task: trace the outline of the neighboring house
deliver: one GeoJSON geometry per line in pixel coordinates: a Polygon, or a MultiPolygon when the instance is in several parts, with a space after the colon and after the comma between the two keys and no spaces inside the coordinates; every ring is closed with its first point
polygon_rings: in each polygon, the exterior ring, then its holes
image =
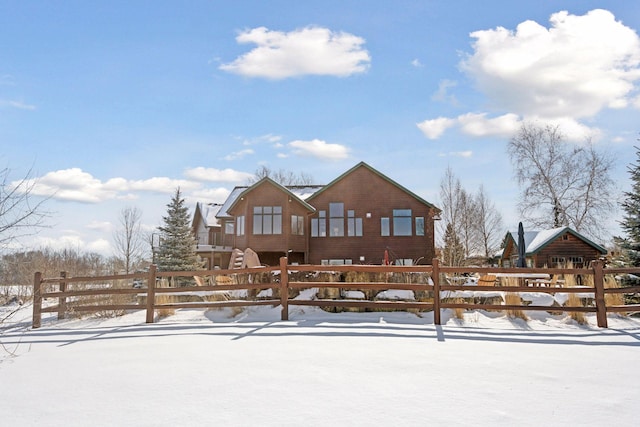
{"type": "Polygon", "coordinates": [[[208,211],[202,203],[197,205],[193,223],[195,235],[209,238],[208,245],[199,245],[199,255],[208,261],[208,268],[228,268],[232,247],[243,251],[249,247],[258,254],[261,264],[277,265],[281,256],[287,256],[290,263],[333,264],[381,264],[387,252],[392,263],[408,265],[415,263],[428,264],[435,257],[434,236],[434,220],[439,219],[439,209],[366,164],[361,162],[326,186],[282,186],[267,177],[248,187],[236,187],[222,206],[216,206],[215,221],[207,218],[214,210],[208,211]],[[220,247],[212,239],[219,235],[220,247]],[[207,232],[207,227],[215,230],[207,232]]]}
{"type": "Polygon", "coordinates": [[[232,236],[223,234],[222,223],[216,216],[223,206],[217,204],[213,204],[197,203],[192,225],[196,239],[196,251],[199,256],[207,262],[206,269],[228,264],[232,248],[232,236]]]}
{"type": "MultiPolygon", "coordinates": [[[[537,268],[550,267],[548,268],[566,267],[570,264],[575,268],[587,267],[591,261],[598,259],[607,254],[607,250],[591,241],[579,233],[568,227],[562,227],[541,231],[525,231],[525,255],[527,267],[537,268]]],[[[507,232],[504,241],[504,248],[499,257],[499,262],[502,267],[515,267],[518,257],[518,232],[507,232]]]]}

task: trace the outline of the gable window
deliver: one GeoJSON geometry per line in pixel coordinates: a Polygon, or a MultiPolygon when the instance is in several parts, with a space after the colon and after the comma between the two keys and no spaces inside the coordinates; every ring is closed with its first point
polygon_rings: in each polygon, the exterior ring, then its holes
{"type": "Polygon", "coordinates": [[[381,220],[381,236],[390,236],[390,222],[388,217],[382,217],[381,220]]]}
{"type": "Polygon", "coordinates": [[[304,235],[304,220],[303,216],[293,215],[291,217],[291,234],[294,235],[304,235]]]}
{"type": "Polygon", "coordinates": [[[282,234],[282,206],[255,206],[253,209],[253,234],[259,235],[262,234],[282,234]]]}
{"type": "Polygon", "coordinates": [[[236,235],[239,236],[243,236],[245,233],[245,217],[243,214],[242,216],[238,216],[236,219],[236,235]]]}
{"type": "Polygon", "coordinates": [[[329,225],[330,237],[339,237],[344,236],[344,203],[339,202],[335,203],[329,203],[329,225]]]}
{"type": "Polygon", "coordinates": [[[412,236],[412,214],[411,209],[393,209],[393,236],[412,236]]]}
{"type": "Polygon", "coordinates": [[[312,218],[311,223],[311,237],[326,237],[326,211],[321,209],[318,213],[318,218],[312,218]]]}
{"type": "Polygon", "coordinates": [[[415,220],[415,235],[418,236],[424,236],[425,234],[425,224],[424,217],[416,217],[415,220]]]}
{"type": "Polygon", "coordinates": [[[347,236],[362,236],[362,232],[363,226],[362,218],[355,218],[355,210],[347,210],[347,236]]]}

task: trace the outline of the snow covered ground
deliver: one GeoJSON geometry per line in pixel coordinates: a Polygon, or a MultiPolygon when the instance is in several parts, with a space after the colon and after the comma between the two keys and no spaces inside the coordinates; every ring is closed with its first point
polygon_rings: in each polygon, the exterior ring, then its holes
{"type": "MultiPolygon", "coordinates": [[[[30,330],[30,308],[26,306],[0,324],[0,424],[4,426],[222,426],[499,425],[637,425],[640,394],[640,319],[609,316],[609,329],[598,329],[592,316],[584,327],[564,317],[529,311],[529,321],[508,318],[502,313],[470,312],[460,321],[445,310],[442,327],[434,326],[431,312],[420,317],[410,313],[327,313],[315,308],[291,308],[289,321],[280,321],[280,308],[254,307],[233,317],[231,309],[211,310],[180,310],[154,324],[145,324],[142,311],[111,319],[89,318],[58,321],[46,317],[41,329],[30,330]]],[[[0,307],[0,319],[4,319],[15,306],[0,307]]]]}

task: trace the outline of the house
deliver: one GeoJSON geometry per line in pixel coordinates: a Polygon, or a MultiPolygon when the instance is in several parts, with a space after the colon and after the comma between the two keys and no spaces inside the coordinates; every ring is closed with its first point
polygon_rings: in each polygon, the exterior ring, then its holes
{"type": "MultiPolygon", "coordinates": [[[[591,261],[598,259],[607,253],[606,249],[594,243],[576,231],[568,227],[561,227],[542,231],[525,231],[524,235],[525,245],[525,255],[527,267],[536,268],[565,268],[570,264],[575,268],[587,267],[591,261]]],[[[504,248],[499,258],[499,264],[503,267],[515,267],[518,257],[518,232],[507,232],[504,241],[504,248]]]]}
{"type": "Polygon", "coordinates": [[[228,268],[233,248],[243,251],[249,247],[258,254],[261,264],[276,265],[281,257],[287,256],[290,263],[333,264],[381,264],[386,252],[393,263],[405,265],[430,263],[435,254],[434,237],[434,221],[439,217],[439,209],[362,161],[327,185],[301,186],[283,186],[266,177],[250,186],[236,187],[221,206],[197,204],[193,224],[194,233],[199,237],[198,253],[207,263],[208,268],[228,268]]]}

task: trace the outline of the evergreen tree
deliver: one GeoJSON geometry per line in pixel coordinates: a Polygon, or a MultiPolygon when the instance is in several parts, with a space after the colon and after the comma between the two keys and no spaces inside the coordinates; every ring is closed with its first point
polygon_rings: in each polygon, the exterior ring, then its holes
{"type": "MultiPolygon", "coordinates": [[[[159,227],[160,237],[159,245],[156,256],[156,261],[159,271],[189,271],[201,269],[203,265],[196,253],[196,240],[191,228],[188,209],[178,187],[174,196],[168,206],[167,215],[162,217],[164,225],[159,227]]],[[[187,284],[183,279],[178,282],[182,285],[187,284]]]]}
{"type": "Polygon", "coordinates": [[[444,236],[443,263],[448,266],[460,266],[465,258],[465,249],[457,235],[452,224],[447,224],[444,236]]]}
{"type": "Polygon", "coordinates": [[[626,234],[627,238],[616,238],[616,242],[625,252],[629,261],[632,266],[640,266],[640,148],[636,147],[636,153],[638,157],[635,164],[628,167],[632,182],[632,191],[624,193],[626,200],[622,203],[622,207],[625,212],[621,224],[622,228],[626,234]]]}

